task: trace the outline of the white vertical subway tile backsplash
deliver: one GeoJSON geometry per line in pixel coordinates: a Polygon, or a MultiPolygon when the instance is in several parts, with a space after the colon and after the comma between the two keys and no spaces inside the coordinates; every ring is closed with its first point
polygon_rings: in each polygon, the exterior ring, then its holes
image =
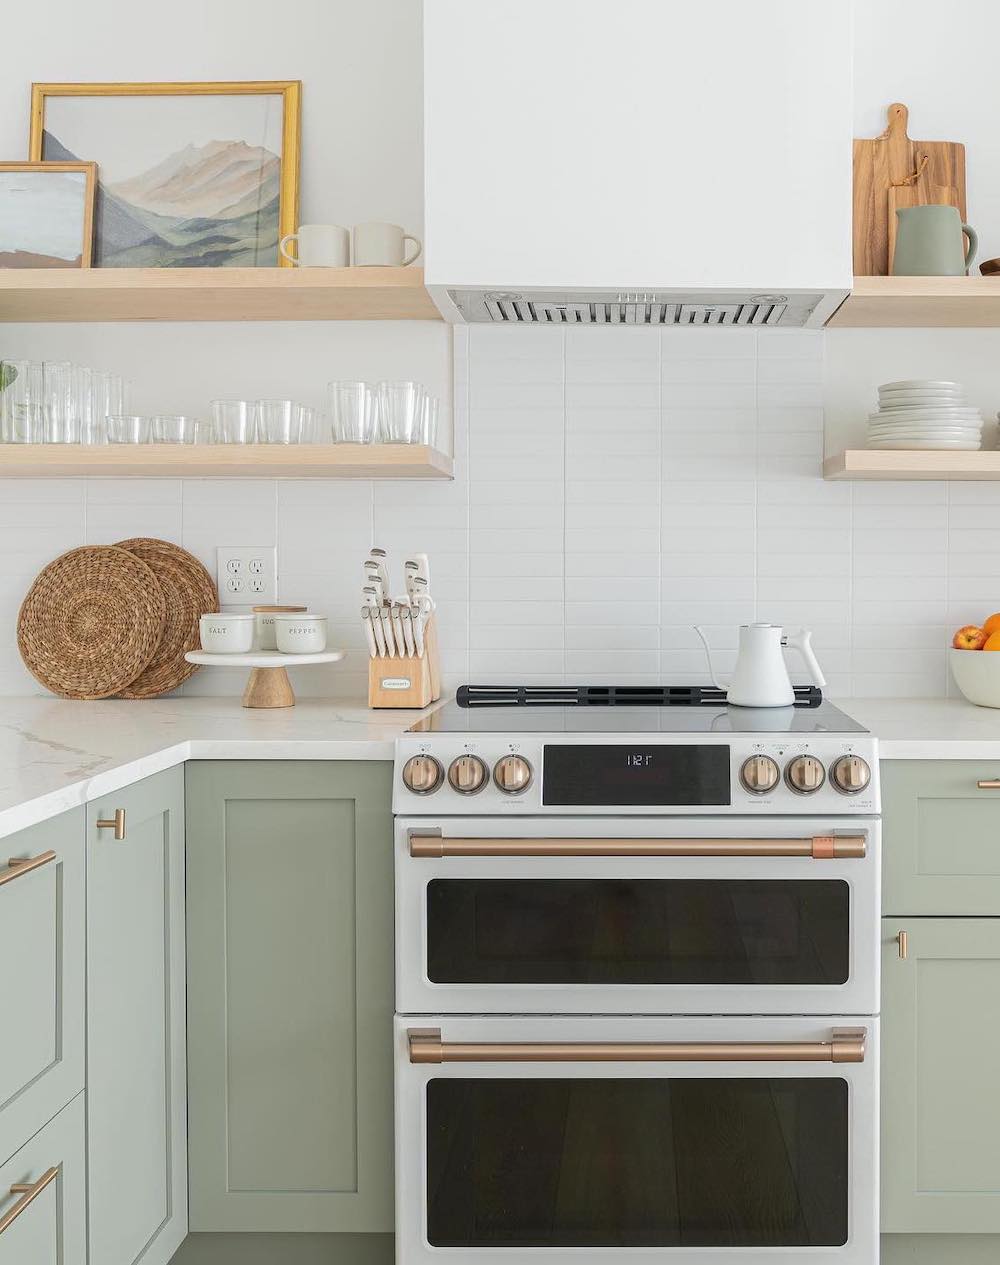
{"type": "MultiPolygon", "coordinates": [[[[330,616],[331,638],[352,653],[336,668],[299,669],[299,693],[361,696],[368,671],[358,612],[362,557],[374,542],[386,547],[397,568],[412,549],[430,554],[442,636],[445,682],[704,682],[707,665],[691,624],[706,624],[723,670],[733,663],[736,624],[754,619],[811,626],[832,695],[943,695],[949,688],[946,652],[951,627],[984,617],[1000,590],[1000,485],[987,483],[824,483],[820,474],[823,450],[824,335],[806,331],[598,328],[510,329],[479,326],[454,330],[454,421],[456,476],[453,483],[193,480],[9,481],[0,483],[0,617],[9,634],[0,644],[0,694],[38,690],[19,662],[13,633],[18,605],[38,568],[67,548],[149,534],[179,542],[213,570],[216,544],[255,543],[278,546],[279,601],[302,601],[330,616]]],[[[193,693],[239,693],[241,673],[207,670],[183,687],[193,693]]]]}

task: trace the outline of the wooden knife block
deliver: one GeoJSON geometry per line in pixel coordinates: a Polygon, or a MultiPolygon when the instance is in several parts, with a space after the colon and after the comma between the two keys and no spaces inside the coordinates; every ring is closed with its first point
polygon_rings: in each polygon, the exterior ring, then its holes
{"type": "Polygon", "coordinates": [[[435,616],[431,615],[425,630],[425,652],[423,656],[379,656],[369,659],[369,679],[368,706],[374,709],[419,709],[440,698],[441,689],[439,652],[435,616]]]}

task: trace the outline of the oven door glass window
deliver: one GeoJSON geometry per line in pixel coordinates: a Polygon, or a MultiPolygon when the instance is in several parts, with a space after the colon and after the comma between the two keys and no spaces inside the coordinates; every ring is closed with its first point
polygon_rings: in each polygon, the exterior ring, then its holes
{"type": "Polygon", "coordinates": [[[708,1079],[538,1079],[432,1079],[427,1086],[426,1236],[432,1246],[460,1248],[547,1247],[841,1247],[848,1239],[848,1086],[842,1078],[708,1079]]]}
{"type": "Polygon", "coordinates": [[[427,887],[427,976],[434,983],[531,984],[840,985],[848,980],[850,964],[850,890],[844,880],[502,879],[435,879],[427,887]]]}

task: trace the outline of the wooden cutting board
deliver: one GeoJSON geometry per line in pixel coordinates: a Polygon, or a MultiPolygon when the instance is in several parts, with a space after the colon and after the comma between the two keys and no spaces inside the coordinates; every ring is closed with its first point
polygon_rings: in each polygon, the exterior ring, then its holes
{"type": "Polygon", "coordinates": [[[889,275],[895,236],[895,211],[898,207],[931,204],[956,205],[962,219],[966,220],[965,147],[960,143],[911,140],[907,134],[908,112],[906,105],[895,103],[888,107],[888,127],[881,136],[871,139],[855,139],[853,150],[853,240],[854,274],[860,276],[889,275]]]}

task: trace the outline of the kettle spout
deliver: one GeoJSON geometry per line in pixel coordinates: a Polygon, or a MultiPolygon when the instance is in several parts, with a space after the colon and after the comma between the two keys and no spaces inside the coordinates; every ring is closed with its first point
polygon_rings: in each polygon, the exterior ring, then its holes
{"type": "Polygon", "coordinates": [[[709,676],[713,686],[724,693],[726,692],[727,686],[720,682],[715,673],[712,661],[709,642],[706,634],[702,626],[694,625],[694,629],[699,637],[704,647],[706,655],[709,676]]]}

